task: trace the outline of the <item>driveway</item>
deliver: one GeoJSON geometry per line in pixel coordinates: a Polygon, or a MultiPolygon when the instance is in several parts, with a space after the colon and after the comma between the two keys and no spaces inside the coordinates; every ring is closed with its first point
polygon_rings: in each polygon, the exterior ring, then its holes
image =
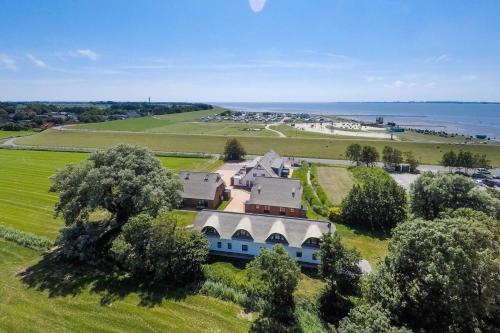
{"type": "Polygon", "coordinates": [[[236,188],[230,185],[231,183],[231,177],[244,166],[248,162],[240,162],[236,163],[228,162],[223,165],[220,169],[215,172],[219,173],[226,184],[227,187],[231,189],[232,200],[229,205],[223,210],[229,212],[239,212],[241,213],[245,211],[244,203],[250,198],[250,192],[246,190],[240,188],[236,188]]]}

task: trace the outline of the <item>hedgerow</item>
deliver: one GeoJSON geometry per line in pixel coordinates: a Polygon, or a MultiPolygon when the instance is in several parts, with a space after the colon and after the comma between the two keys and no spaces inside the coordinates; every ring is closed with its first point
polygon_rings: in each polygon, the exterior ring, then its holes
{"type": "Polygon", "coordinates": [[[36,250],[40,250],[42,251],[50,249],[53,245],[52,241],[44,237],[39,236],[2,225],[0,225],[0,238],[16,243],[22,246],[36,250]]]}

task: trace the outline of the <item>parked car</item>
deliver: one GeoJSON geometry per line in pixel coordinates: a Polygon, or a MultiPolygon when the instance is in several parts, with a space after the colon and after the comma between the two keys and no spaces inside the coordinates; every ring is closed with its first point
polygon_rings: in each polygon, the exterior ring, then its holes
{"type": "Polygon", "coordinates": [[[484,179],[488,177],[485,174],[481,173],[474,173],[472,176],[472,178],[477,179],[484,179]]]}
{"type": "Polygon", "coordinates": [[[485,179],[484,181],[483,179],[483,184],[484,184],[490,187],[500,187],[500,180],[496,179],[485,179]]]}

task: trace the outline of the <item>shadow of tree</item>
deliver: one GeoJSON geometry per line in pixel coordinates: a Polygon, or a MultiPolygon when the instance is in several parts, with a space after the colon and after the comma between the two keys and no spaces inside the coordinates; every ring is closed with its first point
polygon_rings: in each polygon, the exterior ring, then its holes
{"type": "Polygon", "coordinates": [[[181,287],[168,287],[166,283],[148,283],[143,279],[135,278],[116,267],[104,264],[93,266],[73,263],[62,260],[60,254],[56,251],[44,254],[39,262],[17,274],[28,287],[41,291],[47,291],[50,297],[61,297],[76,296],[86,291],[100,295],[100,305],[107,305],[124,298],[131,294],[137,294],[140,300],[139,305],[146,307],[155,307],[167,299],[182,300],[187,296],[196,293],[197,284],[181,287]]]}

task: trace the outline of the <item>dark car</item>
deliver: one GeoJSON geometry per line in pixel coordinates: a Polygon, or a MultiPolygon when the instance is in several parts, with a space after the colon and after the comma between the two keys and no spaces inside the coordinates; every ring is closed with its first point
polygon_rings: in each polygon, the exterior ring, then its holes
{"type": "Polygon", "coordinates": [[[472,178],[479,179],[484,179],[488,177],[485,174],[481,173],[474,173],[472,176],[472,178]]]}

